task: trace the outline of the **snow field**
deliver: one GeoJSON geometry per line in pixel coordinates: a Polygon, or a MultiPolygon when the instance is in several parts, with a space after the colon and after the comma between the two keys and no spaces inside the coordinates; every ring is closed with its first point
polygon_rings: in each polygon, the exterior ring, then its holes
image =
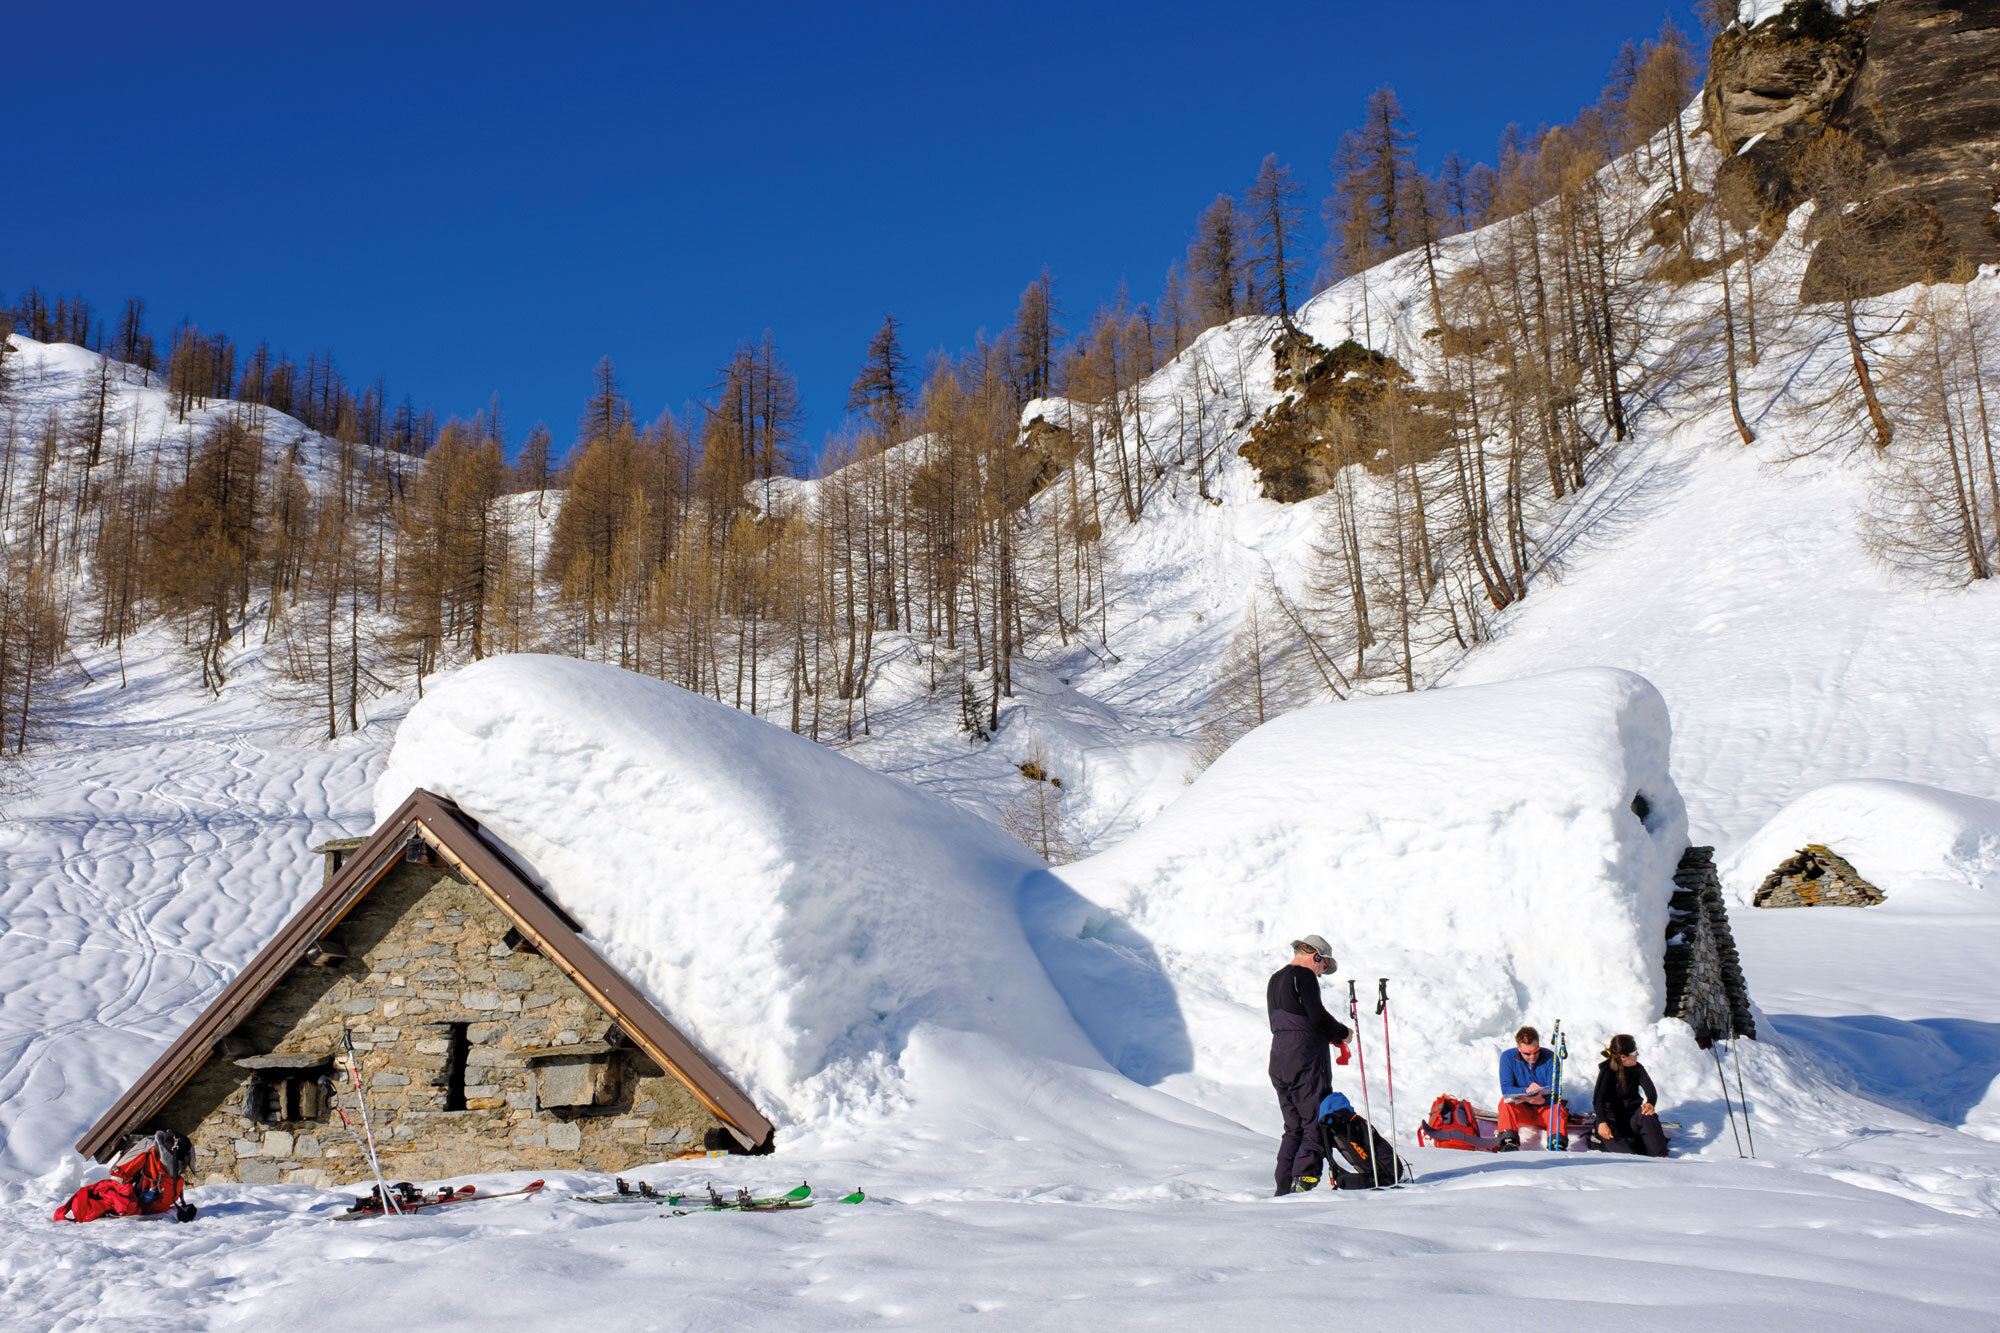
{"type": "MultiPolygon", "coordinates": [[[[1253,1200],[1217,1187],[1242,1161],[1213,1158],[1190,1180],[1177,1159],[1160,1165],[1175,1187],[1111,1198],[1048,1182],[988,1192],[989,1161],[965,1156],[950,1185],[875,1189],[868,1204],[775,1215],[658,1217],[655,1209],[571,1204],[568,1194],[604,1187],[602,1177],[555,1175],[541,1196],[403,1220],[329,1223],[342,1198],[295,1187],[219,1190],[195,1226],[111,1223],[65,1230],[32,1220],[8,1244],[0,1281],[42,1329],[94,1327],[107,1308],[162,1329],[224,1329],[340,1318],[442,1329],[948,1328],[990,1326],[1084,1329],[1291,1321],[1312,1308],[1367,1329],[1512,1328],[1634,1318],[1656,1327],[1780,1330],[1891,1328],[1990,1329],[2000,1312],[1989,1277],[1992,1229],[1826,1179],[1741,1164],[1450,1155],[1423,1188],[1380,1195],[1253,1200]]],[[[840,1161],[788,1162],[829,1190],[846,1187],[840,1161]]],[[[701,1173],[660,1167],[646,1178],[699,1187],[701,1173]]]]}

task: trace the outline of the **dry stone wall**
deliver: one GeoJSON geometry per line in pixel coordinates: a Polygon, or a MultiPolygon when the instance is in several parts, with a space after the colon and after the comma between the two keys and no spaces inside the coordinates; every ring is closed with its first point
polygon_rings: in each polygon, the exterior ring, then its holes
{"type": "Polygon", "coordinates": [[[1704,1047],[1717,1038],[1756,1037],[1754,1017],[1729,923],[1712,847],[1688,847],[1676,869],[1664,958],[1667,987],[1666,1016],[1688,1022],[1704,1047]]]}
{"type": "Polygon", "coordinates": [[[1886,901],[1883,891],[1863,878],[1852,864],[1824,845],[1810,844],[1780,864],[1766,877],[1752,898],[1753,906],[1760,908],[1778,908],[1824,906],[1868,907],[1886,901]]]}
{"type": "Polygon", "coordinates": [[[562,1169],[618,1171],[698,1145],[721,1122],[677,1079],[628,1044],[611,1019],[555,965],[510,934],[511,923],[479,889],[443,866],[405,861],[374,887],[329,937],[324,966],[298,965],[163,1108],[155,1121],[189,1136],[194,1148],[190,1179],[201,1182],[342,1184],[371,1175],[359,1145],[326,1102],[322,1075],[356,1127],[360,1121],[343,1051],[342,1030],[351,1032],[384,1173],[393,1179],[427,1180],[479,1172],[562,1169]]]}

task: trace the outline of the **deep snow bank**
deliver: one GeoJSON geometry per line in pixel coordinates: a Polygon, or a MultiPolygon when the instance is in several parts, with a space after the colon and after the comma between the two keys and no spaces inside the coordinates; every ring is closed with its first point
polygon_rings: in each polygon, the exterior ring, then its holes
{"type": "MultiPolygon", "coordinates": [[[[1662,949],[1674,866],[1687,843],[1685,808],[1668,772],[1670,727],[1664,700],[1642,676],[1593,668],[1498,684],[1354,701],[1291,713],[1258,728],[1224,755],[1181,799],[1125,844],[1057,872],[1104,911],[1069,921],[1070,932],[1115,955],[1128,928],[1151,942],[1176,994],[1193,1046],[1190,1093],[1258,1123],[1270,1119],[1263,984],[1298,935],[1320,931],[1334,944],[1340,970],[1323,989],[1345,1011],[1346,978],[1361,979],[1369,1049],[1380,1055],[1380,1023],[1371,1016],[1377,977],[1392,977],[1398,1079],[1409,1102],[1451,1087],[1490,1100],[1497,1051],[1524,1020],[1547,1028],[1559,1018],[1576,1033],[1579,1063],[1612,1031],[1652,1032],[1665,1005],[1662,949]]],[[[1134,1009],[1123,1033],[1091,1031],[1107,1053],[1146,1045],[1149,1014],[1134,1009]]],[[[1085,1023],[1115,1021],[1096,1006],[1085,1023]]]]}
{"type": "Polygon", "coordinates": [[[1747,907],[1760,884],[1778,864],[1811,843],[1830,847],[1901,905],[1912,889],[1920,896],[1941,884],[1976,888],[2000,885],[2000,802],[1909,782],[1859,779],[1831,783],[1801,795],[1783,808],[1717,868],[1733,901],[1747,907]]]}
{"type": "Polygon", "coordinates": [[[991,824],[751,716],[647,677],[575,659],[522,655],[489,659],[442,678],[405,720],[375,794],[378,821],[419,786],[453,799],[526,859],[605,956],[625,970],[775,1118],[810,1118],[893,1094],[896,1057],[919,1024],[995,1036],[1028,1053],[1103,1068],[1027,944],[1016,896],[1043,863],[991,824]]]}

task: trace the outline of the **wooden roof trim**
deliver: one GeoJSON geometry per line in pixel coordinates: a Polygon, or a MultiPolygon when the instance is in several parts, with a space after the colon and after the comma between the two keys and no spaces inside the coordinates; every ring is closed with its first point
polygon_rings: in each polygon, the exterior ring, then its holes
{"type": "Polygon", "coordinates": [[[83,1155],[108,1159],[128,1131],[156,1112],[214,1052],[215,1043],[241,1023],[304,955],[307,948],[334,926],[399,860],[413,830],[488,896],[535,945],[629,1032],[640,1047],[683,1082],[709,1110],[733,1128],[748,1148],[767,1142],[773,1130],[770,1120],[647,999],[583,940],[562,910],[479,835],[477,825],[453,803],[419,788],[347,858],[339,871],[293,917],[75,1146],[83,1155]]]}

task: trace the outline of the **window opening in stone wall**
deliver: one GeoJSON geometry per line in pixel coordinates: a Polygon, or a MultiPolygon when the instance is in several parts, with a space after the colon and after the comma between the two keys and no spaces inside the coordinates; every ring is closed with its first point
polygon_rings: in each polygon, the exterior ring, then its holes
{"type": "Polygon", "coordinates": [[[447,1042],[444,1111],[462,1111],[466,1109],[465,1076],[469,1047],[468,1022],[452,1022],[447,1024],[447,1042]]]}
{"type": "Polygon", "coordinates": [[[241,1056],[234,1063],[251,1071],[244,1090],[244,1112],[247,1117],[268,1127],[295,1121],[319,1121],[327,1116],[327,1102],[320,1085],[319,1071],[331,1065],[330,1058],[288,1053],[241,1056]]]}

